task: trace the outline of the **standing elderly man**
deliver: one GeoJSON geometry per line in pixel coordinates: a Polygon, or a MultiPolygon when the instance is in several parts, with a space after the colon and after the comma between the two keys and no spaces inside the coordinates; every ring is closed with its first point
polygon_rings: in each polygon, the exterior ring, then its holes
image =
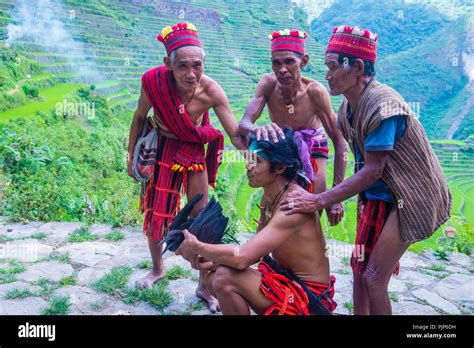
{"type": "MultiPolygon", "coordinates": [[[[164,28],[158,39],[165,46],[167,55],[164,59],[164,65],[152,69],[143,74],[141,94],[131,126],[128,151],[129,155],[128,169],[129,175],[133,177],[131,157],[149,111],[153,106],[154,114],[153,120],[159,130],[154,168],[154,172],[144,194],[141,198],[141,208],[145,215],[143,228],[147,237],[153,264],[153,270],[137,283],[137,287],[150,287],[164,275],[161,248],[156,245],[167,233],[167,227],[173,220],[179,207],[181,189],[187,193],[188,200],[201,193],[205,197],[195,207],[191,216],[197,215],[204,207],[207,202],[208,192],[208,184],[213,186],[216,180],[224,139],[220,131],[211,126],[208,111],[212,107],[235,147],[242,147],[237,123],[232,114],[228,100],[222,88],[213,80],[204,74],[204,52],[195,26],[190,23],[179,23],[174,26],[164,28]],[[206,154],[204,146],[209,143],[206,154]]],[[[207,301],[212,312],[218,311],[218,302],[209,292],[201,280],[196,291],[197,296],[207,301]]]]}
{"type": "MultiPolygon", "coordinates": [[[[302,139],[307,150],[304,156],[310,158],[304,171],[309,185],[305,188],[314,193],[320,193],[326,190],[326,166],[328,158],[328,144],[326,132],[333,142],[335,150],[333,184],[337,185],[343,181],[346,165],[345,159],[346,147],[341,131],[337,128],[336,119],[328,93],[324,87],[318,82],[302,76],[301,71],[309,62],[309,57],[305,51],[305,41],[307,34],[302,31],[285,29],[271,34],[271,51],[272,73],[264,74],[257,86],[255,95],[249,104],[239,126],[240,132],[244,135],[251,133],[266,140],[272,139],[277,142],[276,134],[283,136],[282,128],[289,125],[295,132],[295,137],[302,139]],[[267,104],[270,119],[274,123],[259,127],[254,124],[261,114],[267,104]]],[[[330,224],[335,225],[339,223],[343,215],[343,209],[341,203],[337,203],[328,207],[327,211],[330,224]]]]}
{"type": "Polygon", "coordinates": [[[410,244],[428,238],[450,217],[451,197],[442,169],[421,124],[405,101],[395,90],[375,80],[376,45],[377,35],[368,30],[343,25],[335,28],[329,42],[325,57],[325,64],[329,69],[326,76],[332,96],[343,94],[345,98],[338,111],[338,125],[349,144],[356,160],[355,174],[336,187],[320,194],[313,194],[302,192],[289,193],[280,208],[287,214],[316,211],[359,194],[359,209],[355,251],[362,249],[363,255],[353,254],[351,261],[354,279],[353,301],[355,314],[392,314],[387,288],[392,273],[398,273],[399,260],[410,244]]]}

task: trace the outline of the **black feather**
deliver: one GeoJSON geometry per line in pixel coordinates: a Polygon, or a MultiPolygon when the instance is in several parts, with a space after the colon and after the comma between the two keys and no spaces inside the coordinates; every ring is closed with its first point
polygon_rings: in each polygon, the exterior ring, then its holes
{"type": "Polygon", "coordinates": [[[213,197],[195,219],[189,219],[190,214],[195,205],[202,199],[203,195],[201,194],[189,201],[177,216],[173,223],[170,226],[170,231],[166,237],[158,245],[165,243],[167,244],[162,253],[163,255],[167,250],[176,251],[184,239],[182,230],[187,229],[196,236],[198,240],[205,243],[216,244],[221,243],[224,234],[228,223],[228,218],[223,215],[221,206],[213,197]]]}
{"type": "Polygon", "coordinates": [[[181,228],[180,226],[187,222],[190,215],[195,206],[198,202],[200,202],[203,197],[203,194],[198,194],[190,200],[187,203],[181,210],[177,215],[174,220],[170,225],[169,230],[181,229],[181,230],[186,228],[181,228]]]}

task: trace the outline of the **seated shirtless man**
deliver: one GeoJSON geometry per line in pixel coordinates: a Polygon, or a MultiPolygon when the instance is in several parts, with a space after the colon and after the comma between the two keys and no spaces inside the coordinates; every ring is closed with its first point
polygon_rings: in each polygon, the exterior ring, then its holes
{"type": "Polygon", "coordinates": [[[247,173],[250,187],[263,187],[264,191],[261,203],[261,215],[257,234],[243,245],[221,244],[217,245],[202,243],[191,233],[184,231],[185,239],[176,252],[191,262],[194,268],[209,271],[205,279],[208,290],[218,299],[222,313],[226,315],[249,315],[251,309],[258,314],[305,315],[320,313],[322,307],[323,314],[330,314],[335,308],[337,304],[333,301],[335,277],[330,276],[328,259],[325,255],[325,242],[321,228],[318,213],[285,215],[279,209],[279,203],[289,193],[305,190],[295,182],[303,166],[299,156],[298,142],[294,139],[292,130],[287,127],[284,131],[285,139],[279,136],[279,142],[256,140],[254,135],[250,136],[249,150],[255,153],[254,160],[247,163],[247,173]],[[293,275],[276,273],[279,267],[293,275]],[[314,298],[318,302],[319,310],[313,310],[314,298]],[[249,267],[259,261],[258,270],[249,267]],[[302,287],[307,287],[307,293],[302,287]]]}

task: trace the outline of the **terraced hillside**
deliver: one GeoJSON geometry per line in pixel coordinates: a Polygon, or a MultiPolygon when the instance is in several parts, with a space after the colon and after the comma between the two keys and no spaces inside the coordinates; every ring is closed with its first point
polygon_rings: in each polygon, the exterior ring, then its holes
{"type": "MultiPolygon", "coordinates": [[[[10,158],[4,167],[5,185],[10,185],[3,198],[8,197],[11,201],[0,206],[2,214],[23,218],[47,220],[91,220],[119,224],[141,224],[138,212],[138,185],[126,177],[124,162],[129,126],[140,89],[140,77],[146,70],[161,63],[165,51],[155,37],[161,28],[179,21],[191,21],[198,27],[206,53],[206,73],[222,85],[228,96],[236,118],[240,119],[261,75],[270,71],[268,34],[274,30],[295,27],[308,30],[305,14],[285,0],[267,1],[228,2],[220,0],[210,3],[204,0],[184,1],[93,0],[89,1],[65,0],[61,3],[51,0],[51,7],[57,8],[51,18],[40,17],[60,22],[66,39],[57,42],[52,37],[42,41],[32,36],[10,37],[7,26],[23,26],[20,8],[25,1],[0,0],[0,37],[6,39],[3,54],[6,76],[0,75],[0,95],[5,101],[0,107],[0,129],[8,135],[0,146],[10,158]],[[62,119],[53,113],[58,104],[70,100],[94,101],[101,116],[96,119],[62,119]],[[21,176],[21,168],[27,168],[39,180],[33,181],[21,176]],[[41,212],[30,212],[35,202],[46,206],[41,212]],[[54,213],[46,214],[49,202],[56,202],[54,213]],[[44,185],[45,189],[31,190],[35,185],[44,185]],[[49,191],[56,187],[61,194],[49,191]]],[[[234,230],[254,229],[252,218],[259,216],[256,206],[262,192],[248,187],[243,161],[225,160],[219,174],[219,196],[234,219],[234,230]]],[[[472,202],[472,154],[459,150],[457,162],[450,161],[454,147],[461,149],[459,144],[436,144],[439,155],[454,191],[454,217],[449,222],[460,232],[465,233],[473,227],[472,202]]],[[[336,227],[326,229],[329,237],[353,243],[355,230],[355,200],[350,200],[345,203],[347,209],[344,221],[336,227]]],[[[303,73],[323,83],[322,46],[309,38],[307,43],[311,61],[303,73]]],[[[418,247],[435,247],[440,230],[436,236],[418,247]]],[[[328,182],[332,181],[332,164],[329,164],[328,182]]],[[[339,106],[340,98],[333,98],[334,107],[339,106]]],[[[348,166],[348,176],[353,166],[351,161],[348,166]]],[[[212,123],[220,127],[215,116],[212,123]]]]}

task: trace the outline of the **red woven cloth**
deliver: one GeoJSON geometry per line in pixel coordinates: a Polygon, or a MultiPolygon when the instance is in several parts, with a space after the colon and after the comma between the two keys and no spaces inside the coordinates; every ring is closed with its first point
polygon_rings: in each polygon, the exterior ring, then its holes
{"type": "Polygon", "coordinates": [[[373,63],[376,63],[376,43],[378,38],[376,34],[362,28],[343,25],[341,25],[334,28],[327,47],[326,52],[344,53],[354,57],[365,59],[373,63]]]}
{"type": "Polygon", "coordinates": [[[302,55],[306,54],[305,53],[305,40],[307,36],[306,32],[302,32],[295,30],[286,30],[279,32],[274,32],[270,35],[271,39],[271,51],[292,51],[302,55]]]}
{"type": "MultiPolygon", "coordinates": [[[[317,173],[319,168],[316,159],[319,158],[324,158],[328,159],[329,151],[328,142],[326,137],[324,135],[324,140],[319,144],[315,144],[312,150],[311,159],[310,159],[313,169],[315,176],[317,173]]],[[[309,192],[315,193],[314,190],[314,185],[312,182],[302,186],[309,192]]]]}
{"type": "Polygon", "coordinates": [[[168,231],[163,231],[173,220],[179,209],[180,193],[181,188],[183,195],[186,191],[185,182],[187,171],[207,171],[209,184],[214,187],[224,143],[224,137],[220,131],[211,126],[208,111],[205,112],[201,127],[195,127],[179,98],[174,87],[172,74],[164,65],[147,71],[142,78],[142,85],[149,102],[153,107],[155,115],[166,128],[168,133],[174,134],[179,140],[167,138],[160,134],[158,140],[157,157],[154,172],[141,203],[141,209],[145,212],[144,227],[144,234],[149,235],[149,227],[151,226],[152,237],[153,241],[160,241],[168,231]],[[206,154],[204,144],[209,143],[206,154]]]}
{"type": "Polygon", "coordinates": [[[168,57],[175,50],[181,47],[188,46],[195,46],[202,47],[202,44],[195,26],[190,23],[178,23],[174,26],[167,28],[171,31],[167,35],[159,34],[157,37],[158,40],[163,43],[166,49],[168,57]]]}
{"type": "MultiPolygon", "coordinates": [[[[274,302],[265,312],[264,315],[311,315],[308,308],[309,300],[307,295],[301,286],[296,282],[278,273],[265,262],[261,261],[258,266],[258,270],[262,276],[260,288],[264,295],[274,302]]],[[[329,311],[333,312],[338,304],[333,300],[334,294],[334,289],[335,277],[330,275],[330,285],[313,282],[304,282],[310,291],[321,297],[321,302],[329,311]]]]}
{"type": "MultiPolygon", "coordinates": [[[[357,227],[355,246],[351,259],[351,265],[355,273],[361,274],[365,269],[386,221],[392,205],[392,203],[379,200],[367,200],[359,221],[357,227]]],[[[396,275],[399,273],[399,261],[394,269],[393,274],[396,275]]]]}

